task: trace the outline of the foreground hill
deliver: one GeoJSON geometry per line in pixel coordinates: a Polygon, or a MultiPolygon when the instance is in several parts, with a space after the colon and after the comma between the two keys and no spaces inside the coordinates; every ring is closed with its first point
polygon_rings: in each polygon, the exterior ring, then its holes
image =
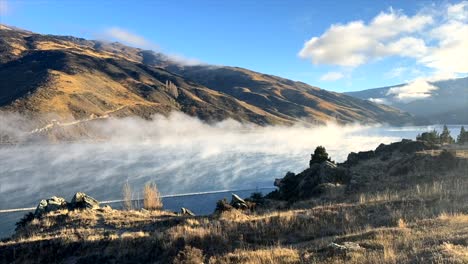
{"type": "Polygon", "coordinates": [[[183,263],[468,263],[468,150],[463,148],[446,150],[420,142],[403,141],[389,145],[381,145],[376,150],[350,154],[346,162],[341,165],[326,161],[318,162],[311,161],[310,168],[298,174],[290,173],[277,182],[279,190],[269,195],[269,200],[256,195],[246,202],[251,209],[234,209],[237,202],[243,202],[233,195],[236,203],[217,203],[219,211],[209,216],[197,216],[161,211],[133,210],[128,211],[114,210],[108,207],[84,210],[56,209],[33,219],[28,217],[18,225],[18,230],[14,236],[0,243],[0,262],[7,263],[183,263]]]}
{"type": "Polygon", "coordinates": [[[336,120],[344,123],[355,122],[403,124],[413,122],[412,116],[389,107],[354,98],[341,94],[330,92],[304,84],[239,68],[202,65],[196,66],[183,66],[161,54],[125,46],[117,43],[107,43],[63,36],[42,35],[6,26],[0,26],[0,110],[18,112],[47,121],[54,119],[63,121],[78,120],[92,117],[123,116],[137,116],[148,118],[155,113],[166,114],[171,111],[181,111],[208,121],[229,118],[262,125],[269,124],[291,124],[297,122],[315,122],[322,123],[328,120],[336,120]]]}
{"type": "Polygon", "coordinates": [[[429,83],[437,89],[430,92],[430,96],[426,98],[406,102],[398,99],[393,94],[389,93],[390,89],[399,89],[407,84],[393,86],[346,93],[348,95],[364,100],[377,99],[384,103],[410,113],[421,118],[426,120],[432,124],[437,123],[444,124],[464,124],[468,123],[468,91],[468,77],[460,78],[429,83]]]}

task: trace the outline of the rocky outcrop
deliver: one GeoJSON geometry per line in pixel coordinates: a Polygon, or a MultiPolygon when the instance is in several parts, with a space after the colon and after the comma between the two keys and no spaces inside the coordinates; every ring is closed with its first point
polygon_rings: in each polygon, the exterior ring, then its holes
{"type": "Polygon", "coordinates": [[[440,146],[428,143],[429,142],[421,141],[415,141],[407,139],[403,139],[402,141],[389,144],[390,145],[381,144],[376,148],[375,153],[377,156],[381,156],[383,154],[396,152],[408,154],[414,153],[419,151],[428,150],[435,150],[440,149],[440,146]]]}
{"type": "Polygon", "coordinates": [[[359,161],[366,160],[370,159],[375,157],[375,152],[372,150],[368,151],[358,152],[359,153],[352,152],[348,155],[346,163],[347,165],[351,166],[355,165],[359,163],[359,161]]]}
{"type": "Polygon", "coordinates": [[[237,209],[245,209],[249,208],[248,204],[247,203],[244,199],[241,198],[237,195],[233,193],[230,205],[237,209]]]}
{"type": "Polygon", "coordinates": [[[392,155],[402,155],[415,153],[420,151],[429,150],[436,150],[441,148],[439,146],[422,141],[416,141],[404,139],[399,142],[395,142],[387,145],[385,144],[380,144],[375,150],[365,151],[357,152],[359,153],[352,152],[348,155],[347,159],[343,164],[348,167],[356,165],[360,162],[368,160],[376,157],[382,160],[386,160],[390,159],[392,155]]]}
{"type": "Polygon", "coordinates": [[[307,169],[301,173],[297,174],[290,172],[288,172],[283,179],[276,179],[274,184],[278,187],[278,195],[281,199],[290,200],[305,199],[321,193],[325,190],[328,192],[332,186],[339,184],[344,184],[350,182],[350,175],[348,169],[344,167],[340,167],[334,163],[329,161],[324,161],[320,163],[314,163],[307,169]]]}
{"type": "Polygon", "coordinates": [[[381,144],[374,150],[360,152],[356,153],[352,152],[344,163],[336,164],[328,159],[324,159],[320,162],[310,162],[310,167],[299,174],[289,172],[281,179],[275,179],[274,185],[279,189],[267,196],[270,198],[274,198],[291,201],[311,198],[312,197],[326,197],[321,194],[330,194],[335,195],[339,193],[345,194],[354,192],[370,184],[374,180],[381,182],[396,176],[417,175],[420,170],[430,171],[441,175],[450,169],[464,166],[463,161],[454,154],[449,151],[444,151],[440,152],[440,146],[421,141],[414,141],[405,139],[401,141],[389,144],[381,144]],[[429,150],[435,150],[432,152],[426,152],[429,150]]]}
{"type": "Polygon", "coordinates": [[[40,201],[35,211],[34,216],[39,218],[42,214],[62,209],[67,209],[71,210],[80,209],[96,209],[100,208],[99,206],[99,202],[95,199],[84,193],[78,192],[72,198],[71,202],[67,202],[64,198],[60,197],[54,196],[48,199],[44,199],[40,201]]]}
{"type": "Polygon", "coordinates": [[[35,211],[34,215],[37,217],[49,212],[67,208],[67,203],[65,199],[61,197],[53,196],[51,198],[42,200],[39,203],[35,211]]]}
{"type": "Polygon", "coordinates": [[[100,207],[98,201],[92,197],[84,193],[80,192],[77,192],[73,197],[70,203],[70,208],[73,209],[97,209],[100,207]]]}

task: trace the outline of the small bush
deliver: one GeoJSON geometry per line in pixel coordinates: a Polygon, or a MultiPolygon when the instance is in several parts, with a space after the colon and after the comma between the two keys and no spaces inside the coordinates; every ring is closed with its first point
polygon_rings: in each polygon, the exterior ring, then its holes
{"type": "Polygon", "coordinates": [[[178,253],[173,262],[175,264],[199,264],[204,263],[204,258],[203,251],[197,248],[186,246],[183,250],[178,253]]]}
{"type": "Polygon", "coordinates": [[[261,192],[253,192],[248,200],[258,205],[263,205],[265,202],[265,198],[261,192]]]}
{"type": "Polygon", "coordinates": [[[127,210],[131,210],[132,208],[132,190],[128,182],[126,182],[123,187],[122,191],[123,199],[123,208],[127,210]]]}
{"type": "Polygon", "coordinates": [[[222,199],[217,202],[215,212],[219,213],[231,210],[235,208],[228,202],[226,198],[222,199]]]}
{"type": "Polygon", "coordinates": [[[30,212],[26,214],[15,224],[16,226],[15,231],[17,231],[24,227],[35,218],[34,214],[31,212],[30,212]]]}
{"type": "Polygon", "coordinates": [[[148,210],[158,210],[162,209],[163,205],[160,194],[158,190],[157,185],[153,182],[149,182],[151,183],[147,183],[144,187],[144,201],[143,199],[144,208],[148,210]]]}
{"type": "Polygon", "coordinates": [[[327,161],[331,162],[331,159],[326,151],[325,147],[321,146],[317,146],[314,152],[315,153],[311,155],[311,159],[309,165],[312,166],[312,164],[319,163],[321,163],[327,161]]]}

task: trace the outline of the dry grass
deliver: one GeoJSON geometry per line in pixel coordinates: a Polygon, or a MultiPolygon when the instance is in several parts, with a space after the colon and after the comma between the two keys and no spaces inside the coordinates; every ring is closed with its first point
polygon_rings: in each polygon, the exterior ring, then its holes
{"type": "Polygon", "coordinates": [[[139,211],[100,210],[96,211],[61,211],[49,214],[43,218],[31,222],[26,230],[11,241],[0,243],[0,256],[5,257],[14,248],[17,255],[32,256],[40,249],[44,257],[58,250],[73,255],[78,253],[86,255],[98,251],[104,256],[111,255],[119,260],[139,252],[138,247],[153,248],[156,255],[142,252],[137,259],[143,261],[151,261],[151,256],[165,259],[169,262],[175,259],[180,260],[192,255],[202,258],[207,263],[353,263],[465,263],[468,247],[468,214],[468,205],[462,202],[458,203],[448,211],[438,202],[381,201],[367,204],[354,203],[330,205],[304,209],[250,213],[235,211],[222,214],[217,217],[204,217],[182,218],[174,214],[162,211],[143,212],[139,211]],[[332,242],[342,243],[347,241],[357,243],[365,249],[344,254],[330,254],[328,244],[332,242]],[[87,248],[80,251],[71,251],[75,242],[87,248]],[[130,247],[122,252],[117,250],[123,247],[130,247]],[[40,243],[38,247],[30,247],[36,243],[40,243]],[[134,242],[139,244],[132,248],[134,242]]]}
{"type": "Polygon", "coordinates": [[[220,257],[214,257],[210,258],[209,263],[211,264],[220,263],[230,263],[235,264],[235,263],[258,264],[265,264],[288,263],[300,263],[300,257],[299,252],[297,249],[277,247],[272,247],[267,249],[249,250],[245,250],[239,249],[220,257]]]}
{"type": "Polygon", "coordinates": [[[162,209],[163,205],[161,198],[161,196],[158,190],[157,186],[154,182],[150,182],[150,183],[145,184],[143,194],[144,192],[143,206],[145,209],[150,210],[158,210],[162,209]]]}
{"type": "Polygon", "coordinates": [[[127,210],[131,210],[133,206],[132,205],[132,196],[133,196],[131,187],[127,181],[123,186],[122,190],[123,202],[123,208],[127,210]]]}

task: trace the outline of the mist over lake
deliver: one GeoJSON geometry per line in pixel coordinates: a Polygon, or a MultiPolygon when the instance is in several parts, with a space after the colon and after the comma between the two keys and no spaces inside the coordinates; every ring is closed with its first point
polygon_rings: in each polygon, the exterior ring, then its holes
{"type": "MultiPolygon", "coordinates": [[[[134,190],[135,199],[141,197],[141,191],[144,184],[149,181],[154,181],[163,195],[221,190],[244,189],[254,189],[260,187],[273,187],[273,179],[283,177],[287,171],[299,172],[307,167],[311,152],[319,145],[324,145],[335,161],[340,162],[345,160],[349,152],[375,149],[379,144],[397,141],[404,137],[414,139],[418,133],[436,128],[440,130],[440,126],[418,127],[370,127],[351,125],[341,127],[332,124],[319,127],[252,127],[229,121],[209,125],[193,118],[175,115],[168,118],[157,118],[153,121],[117,120],[105,124],[106,133],[114,133],[107,142],[84,142],[49,144],[44,143],[7,146],[0,148],[0,209],[35,207],[40,200],[55,195],[70,199],[73,194],[79,191],[84,192],[102,201],[120,199],[123,183],[128,182],[134,190]]],[[[451,126],[452,134],[456,136],[460,126],[451,126]]],[[[207,208],[214,208],[214,201],[206,200],[207,208]]],[[[190,199],[186,199],[185,207],[190,207],[190,199]]],[[[0,217],[6,219],[5,214],[0,217]]]]}

